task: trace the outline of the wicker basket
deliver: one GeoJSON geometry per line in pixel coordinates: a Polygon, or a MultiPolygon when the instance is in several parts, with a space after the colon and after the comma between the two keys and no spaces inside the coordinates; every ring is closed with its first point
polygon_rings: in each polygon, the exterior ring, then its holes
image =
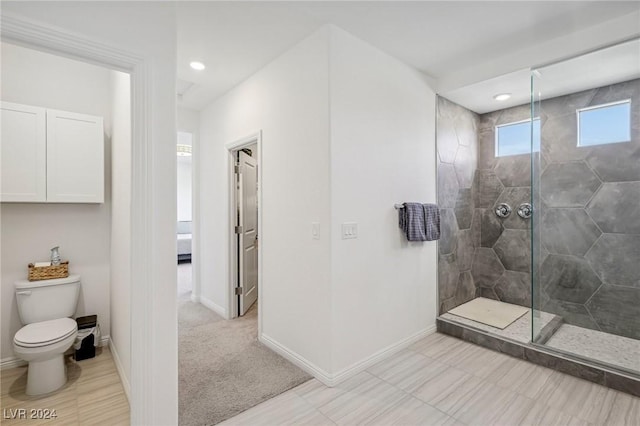
{"type": "Polygon", "coordinates": [[[69,276],[68,265],[69,261],[65,261],[58,265],[53,265],[40,267],[36,267],[32,262],[28,266],[28,281],[34,281],[43,280],[59,278],[65,278],[69,276]]]}

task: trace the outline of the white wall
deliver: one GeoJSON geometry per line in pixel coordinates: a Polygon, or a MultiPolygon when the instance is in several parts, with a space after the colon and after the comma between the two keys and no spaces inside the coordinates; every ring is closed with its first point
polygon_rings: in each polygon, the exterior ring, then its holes
{"type": "Polygon", "coordinates": [[[97,313],[104,336],[110,334],[110,299],[109,294],[110,272],[110,223],[111,219],[110,174],[110,127],[111,118],[110,73],[107,69],[20,47],[2,42],[2,100],[105,117],[105,202],[101,204],[52,204],[2,203],[1,243],[2,247],[2,321],[1,342],[3,359],[13,356],[12,341],[14,334],[22,325],[18,317],[13,285],[17,279],[26,279],[28,262],[48,260],[50,248],[59,244],[62,257],[70,262],[70,272],[80,274],[82,282],[77,316],[97,313]]]}
{"type": "Polygon", "coordinates": [[[435,202],[435,95],[420,73],[334,27],[328,25],[315,33],[204,110],[201,117],[201,161],[208,166],[200,171],[202,209],[202,255],[212,262],[202,266],[203,295],[226,307],[228,263],[228,174],[225,144],[262,128],[263,226],[260,234],[263,266],[262,296],[263,336],[288,352],[301,357],[329,382],[348,375],[347,369],[368,361],[381,351],[434,329],[436,312],[436,242],[408,244],[397,227],[397,213],[392,205],[405,201],[435,202]],[[341,223],[358,222],[359,239],[341,240],[341,223]],[[311,222],[320,222],[321,240],[311,239],[311,222]]]}
{"type": "Polygon", "coordinates": [[[200,128],[200,112],[186,108],[177,108],[177,131],[181,131],[191,133],[193,136],[193,143],[197,142],[199,132],[200,128]]]}
{"type": "MultiPolygon", "coordinates": [[[[176,245],[175,241],[176,197],[175,141],[176,129],[176,34],[175,5],[171,2],[4,2],[2,6],[2,14],[15,16],[61,29],[83,39],[91,39],[143,58],[152,76],[143,92],[133,84],[133,92],[146,99],[150,108],[147,115],[148,122],[142,123],[142,129],[148,129],[154,143],[150,153],[149,208],[150,213],[145,223],[152,238],[148,261],[149,265],[141,265],[137,268],[149,266],[149,279],[154,285],[154,291],[144,295],[144,304],[132,305],[132,317],[152,317],[152,329],[132,329],[133,343],[138,339],[149,343],[149,354],[144,354],[140,345],[132,345],[132,375],[131,392],[132,424],[177,424],[177,323],[176,298],[176,245]]],[[[142,143],[136,139],[141,133],[135,130],[134,148],[142,143]]],[[[142,171],[134,164],[134,173],[142,171]]]]}
{"type": "Polygon", "coordinates": [[[129,74],[111,71],[112,139],[112,168],[111,243],[111,282],[110,295],[112,352],[117,361],[123,380],[125,389],[129,394],[129,383],[131,375],[131,291],[131,159],[131,95],[129,74]]]}
{"type": "Polygon", "coordinates": [[[434,327],[436,314],[437,242],[408,243],[398,227],[398,214],[393,205],[407,201],[436,202],[435,123],[435,95],[422,74],[336,27],[332,27],[330,63],[331,129],[332,284],[333,370],[336,374],[382,350],[434,327]],[[341,236],[342,222],[358,222],[358,238],[343,240],[341,236]]]}
{"type": "Polygon", "coordinates": [[[260,312],[263,318],[263,334],[323,369],[330,371],[330,242],[330,211],[328,91],[328,32],[326,28],[307,38],[207,108],[201,113],[200,174],[201,259],[208,259],[201,264],[202,287],[200,296],[222,307],[228,307],[227,293],[229,266],[229,242],[228,155],[225,145],[262,129],[262,230],[260,235],[263,269],[260,312]],[[321,222],[321,240],[312,240],[311,222],[321,222]]]}

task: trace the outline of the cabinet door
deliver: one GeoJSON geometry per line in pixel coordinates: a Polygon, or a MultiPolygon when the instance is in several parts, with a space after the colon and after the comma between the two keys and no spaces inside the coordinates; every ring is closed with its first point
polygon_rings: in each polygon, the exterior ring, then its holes
{"type": "Polygon", "coordinates": [[[44,202],[46,198],[46,123],[45,109],[5,102],[1,102],[0,107],[0,159],[1,181],[0,202],[44,202]]]}
{"type": "Polygon", "coordinates": [[[47,202],[76,203],[104,203],[104,149],[103,118],[55,110],[47,110],[47,202]]]}

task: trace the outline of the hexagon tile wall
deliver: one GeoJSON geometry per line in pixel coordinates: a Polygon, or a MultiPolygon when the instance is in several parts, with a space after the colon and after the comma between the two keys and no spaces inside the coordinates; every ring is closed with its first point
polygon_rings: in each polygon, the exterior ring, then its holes
{"type": "MultiPolygon", "coordinates": [[[[640,316],[636,313],[640,302],[640,151],[640,79],[542,101],[540,112],[541,132],[540,204],[537,208],[541,225],[536,237],[541,239],[540,270],[540,309],[562,316],[565,322],[632,338],[640,338],[640,316]],[[632,99],[631,142],[585,147],[577,147],[576,109],[621,100],[632,99]]],[[[488,113],[480,116],[441,97],[438,101],[438,199],[442,214],[442,238],[439,244],[439,280],[440,314],[479,295],[529,307],[531,303],[531,240],[530,223],[513,213],[506,219],[499,219],[494,213],[496,204],[505,202],[515,209],[521,203],[531,201],[531,168],[530,155],[495,157],[495,125],[530,119],[530,105],[525,105],[488,113]]]]}
{"type": "Polygon", "coordinates": [[[640,340],[640,316],[637,311],[640,304],[640,78],[629,81],[543,101],[540,109],[541,121],[541,165],[539,186],[541,201],[540,233],[534,236],[541,239],[542,251],[540,258],[540,309],[560,315],[567,323],[640,340]],[[631,138],[630,142],[581,147],[577,147],[577,109],[604,104],[631,98],[631,138]]]}
{"type": "Polygon", "coordinates": [[[438,266],[439,272],[438,285],[440,314],[450,309],[474,298],[477,292],[471,270],[477,239],[473,226],[474,202],[473,184],[477,161],[477,130],[479,122],[478,115],[439,96],[438,100],[437,135],[438,170],[438,202],[441,214],[441,238],[438,243],[439,251],[439,259],[438,266]]]}

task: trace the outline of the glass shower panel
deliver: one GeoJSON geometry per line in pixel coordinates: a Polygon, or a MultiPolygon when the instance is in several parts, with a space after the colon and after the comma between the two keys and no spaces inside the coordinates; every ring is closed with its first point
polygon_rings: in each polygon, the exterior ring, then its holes
{"type": "Polygon", "coordinates": [[[534,70],[531,76],[531,120],[540,119],[541,133],[536,136],[532,126],[532,202],[534,213],[531,224],[532,240],[532,342],[550,349],[635,374],[640,374],[640,74],[640,73],[640,38],[534,70]]]}
{"type": "Polygon", "coordinates": [[[541,164],[542,159],[540,150],[541,144],[541,130],[542,126],[540,112],[541,104],[540,93],[538,89],[541,83],[539,80],[539,73],[533,72],[531,76],[531,152],[531,204],[533,207],[533,212],[530,223],[531,229],[531,287],[532,319],[531,323],[532,327],[532,342],[539,342],[541,338],[542,326],[543,322],[541,321],[542,309],[542,298],[540,280],[540,271],[541,247],[540,238],[535,238],[535,236],[540,234],[540,213],[542,213],[540,195],[540,173],[542,169],[541,164]],[[537,122],[537,126],[533,124],[537,122]]]}

